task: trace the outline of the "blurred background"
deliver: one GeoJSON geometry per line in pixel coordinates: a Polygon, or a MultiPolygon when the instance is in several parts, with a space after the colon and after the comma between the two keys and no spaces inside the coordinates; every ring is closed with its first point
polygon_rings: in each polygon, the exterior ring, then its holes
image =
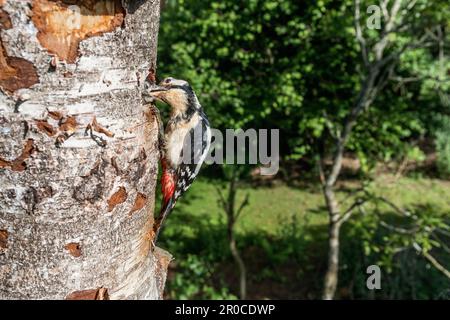
{"type": "Polygon", "coordinates": [[[165,0],[162,5],[158,60],[158,78],[169,76],[189,80],[215,129],[280,128],[280,171],[274,176],[260,176],[256,165],[207,165],[191,188],[178,203],[161,235],[160,246],[174,254],[165,294],[165,299],[450,299],[450,119],[449,86],[450,64],[448,59],[450,10],[447,1],[433,0],[332,1],[210,0],[165,0]],[[369,265],[378,265],[381,271],[381,290],[370,290],[367,286],[369,265]]]}

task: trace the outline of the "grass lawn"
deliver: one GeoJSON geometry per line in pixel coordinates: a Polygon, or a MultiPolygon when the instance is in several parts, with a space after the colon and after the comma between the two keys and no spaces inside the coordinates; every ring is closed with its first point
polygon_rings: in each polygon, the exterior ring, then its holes
{"type": "MultiPolygon", "coordinates": [[[[321,190],[319,186],[294,187],[279,183],[272,187],[255,187],[247,185],[240,188],[237,197],[238,206],[248,192],[250,204],[244,209],[236,227],[237,244],[246,263],[248,275],[248,297],[254,299],[318,299],[326,266],[327,244],[327,215],[321,190]]],[[[185,298],[217,299],[230,298],[229,292],[236,297],[238,290],[237,269],[230,255],[224,227],[225,215],[218,203],[219,197],[215,187],[219,182],[199,178],[177,205],[167,222],[162,234],[159,245],[174,254],[175,259],[170,268],[166,298],[176,299],[185,298]]],[[[416,179],[404,177],[396,181],[389,175],[381,175],[371,186],[372,192],[388,199],[400,208],[420,210],[428,206],[433,214],[450,216],[450,182],[430,179],[416,179]]],[[[351,223],[347,223],[341,234],[341,265],[339,298],[368,298],[365,286],[365,265],[376,263],[376,255],[365,257],[361,248],[363,241],[360,233],[348,233],[351,223]]],[[[390,290],[382,292],[380,298],[399,298],[415,296],[408,291],[411,275],[418,279],[413,290],[422,290],[426,298],[435,297],[445,286],[443,276],[428,267],[425,260],[412,251],[399,262],[400,266],[392,275],[386,276],[390,290]],[[393,283],[397,283],[402,289],[393,289],[393,283]],[[414,265],[404,270],[406,264],[414,265]]],[[[348,191],[357,187],[354,181],[345,181],[339,189],[338,196],[341,200],[347,197],[348,191]]],[[[389,215],[390,207],[379,207],[381,213],[389,215]]],[[[376,238],[378,244],[384,243],[383,238],[376,238]]]]}
{"type": "MultiPolygon", "coordinates": [[[[275,232],[280,221],[289,221],[294,214],[300,219],[305,219],[311,226],[326,224],[327,218],[323,196],[319,187],[297,188],[284,185],[278,185],[274,187],[260,187],[242,186],[239,190],[236,203],[241,204],[244,197],[248,192],[250,203],[243,211],[240,219],[237,224],[238,232],[254,231],[258,229],[271,233],[275,232]]],[[[373,190],[379,195],[388,199],[400,207],[405,208],[414,205],[422,205],[431,204],[440,212],[450,214],[450,181],[446,181],[434,179],[416,179],[404,177],[394,181],[391,176],[384,175],[378,178],[374,183],[373,190]]],[[[212,182],[199,178],[177,205],[172,215],[177,215],[180,211],[190,215],[203,217],[214,224],[224,219],[224,214],[218,203],[219,196],[212,182]]],[[[344,200],[346,193],[340,190],[337,197],[344,200]]],[[[170,218],[166,224],[170,225],[170,218]]]]}

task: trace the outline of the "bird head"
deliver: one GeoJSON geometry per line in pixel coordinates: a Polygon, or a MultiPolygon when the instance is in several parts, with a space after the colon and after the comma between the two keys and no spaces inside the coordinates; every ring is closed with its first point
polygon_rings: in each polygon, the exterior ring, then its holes
{"type": "Polygon", "coordinates": [[[183,80],[176,79],[169,77],[161,81],[159,85],[150,84],[149,81],[145,83],[144,93],[143,94],[145,99],[155,99],[169,104],[174,112],[184,113],[190,108],[196,108],[198,103],[197,99],[193,90],[187,81],[183,80]]]}

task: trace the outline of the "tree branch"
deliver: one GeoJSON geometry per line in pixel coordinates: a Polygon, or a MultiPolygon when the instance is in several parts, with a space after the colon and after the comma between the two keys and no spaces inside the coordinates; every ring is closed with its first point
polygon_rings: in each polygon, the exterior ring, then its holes
{"type": "Polygon", "coordinates": [[[220,188],[221,187],[219,187],[215,185],[215,188],[219,196],[219,200],[218,201],[219,203],[225,211],[227,211],[227,207],[225,198],[224,197],[220,188]]]}
{"type": "Polygon", "coordinates": [[[423,255],[435,268],[443,273],[446,277],[450,279],[450,271],[448,270],[441,264],[430,254],[422,249],[419,245],[418,243],[414,242],[413,245],[414,249],[419,253],[423,255]]]}
{"type": "Polygon", "coordinates": [[[367,200],[367,199],[358,198],[346,211],[345,211],[339,219],[338,222],[340,223],[344,223],[349,219],[350,219],[353,214],[355,208],[362,206],[367,200]]]}
{"type": "Polygon", "coordinates": [[[434,233],[432,233],[431,236],[438,242],[441,247],[446,253],[450,254],[450,247],[449,247],[434,233]]]}
{"type": "Polygon", "coordinates": [[[360,21],[361,17],[360,10],[360,0],[355,0],[354,3],[355,8],[354,12],[355,26],[356,37],[359,43],[361,50],[362,57],[365,67],[368,68],[369,66],[369,61],[365,38],[364,38],[362,30],[360,21]]]}
{"type": "Polygon", "coordinates": [[[235,216],[235,220],[237,221],[242,211],[245,207],[249,205],[249,193],[247,193],[243,201],[237,211],[235,216]]]}
{"type": "Polygon", "coordinates": [[[400,208],[394,204],[394,203],[387,199],[383,197],[375,197],[375,199],[383,202],[388,205],[397,212],[406,217],[409,217],[413,219],[416,219],[414,215],[413,215],[409,212],[400,208]]]}
{"type": "MultiPolygon", "coordinates": [[[[400,234],[409,235],[415,234],[417,231],[417,229],[415,228],[411,229],[407,229],[391,225],[380,219],[380,225],[390,231],[395,232],[400,234]]],[[[379,214],[376,215],[380,216],[379,214]]]]}
{"type": "Polygon", "coordinates": [[[374,45],[373,50],[377,61],[381,60],[383,56],[385,48],[389,42],[388,40],[389,32],[394,28],[398,13],[401,6],[401,0],[395,0],[394,4],[393,4],[386,23],[384,26],[381,39],[374,45]]]}

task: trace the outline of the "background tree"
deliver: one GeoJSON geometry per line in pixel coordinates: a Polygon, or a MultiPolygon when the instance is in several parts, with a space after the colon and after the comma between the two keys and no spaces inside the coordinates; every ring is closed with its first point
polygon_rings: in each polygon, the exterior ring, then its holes
{"type": "Polygon", "coordinates": [[[325,279],[323,298],[330,299],[334,297],[337,285],[339,262],[339,235],[342,224],[349,219],[354,211],[355,206],[360,205],[360,199],[343,212],[335,195],[335,187],[340,175],[345,150],[361,114],[369,109],[385,87],[390,79],[395,76],[395,70],[402,56],[406,51],[425,47],[435,40],[439,20],[435,21],[438,7],[432,8],[436,3],[397,0],[392,2],[386,1],[380,1],[380,9],[383,19],[383,27],[370,38],[366,37],[362,24],[361,9],[361,1],[355,0],[354,9],[355,36],[359,44],[363,62],[362,75],[358,93],[353,106],[343,114],[344,118],[342,125],[334,125],[329,134],[335,139],[334,152],[328,172],[324,167],[324,154],[320,153],[319,168],[323,191],[329,214],[329,242],[328,267],[325,279]]]}
{"type": "Polygon", "coordinates": [[[1,0],[0,5],[0,127],[0,297],[4,299],[136,299],[161,299],[170,256],[158,248],[152,252],[150,246],[158,159],[157,126],[148,106],[143,105],[140,93],[147,74],[154,77],[159,16],[159,1],[50,1],[44,0],[22,1],[1,0]]]}
{"type": "MultiPolygon", "coordinates": [[[[359,18],[361,33],[355,26],[355,4],[353,0],[308,2],[290,1],[252,0],[238,3],[234,1],[211,1],[206,4],[188,0],[168,2],[163,11],[161,34],[161,71],[167,75],[176,74],[193,82],[215,128],[280,128],[282,165],[280,175],[272,181],[274,194],[281,178],[290,191],[318,190],[329,205],[309,212],[305,203],[314,203],[316,194],[308,194],[311,198],[292,200],[287,209],[280,204],[275,208],[264,208],[268,216],[282,208],[313,217],[328,212],[329,222],[335,226],[349,220],[340,236],[345,241],[343,259],[334,263],[339,250],[330,250],[331,272],[321,269],[322,263],[327,264],[326,254],[316,260],[301,261],[298,267],[312,265],[327,275],[327,289],[316,294],[317,284],[309,285],[314,297],[323,296],[327,298],[334,296],[337,270],[341,267],[346,285],[353,288],[366,281],[356,277],[366,263],[387,260],[378,250],[397,252],[397,243],[381,240],[394,238],[377,218],[374,190],[384,190],[391,186],[386,182],[377,186],[376,180],[382,170],[395,170],[395,181],[408,173],[408,179],[423,175],[428,182],[438,177],[429,165],[426,173],[416,165],[426,158],[427,163],[433,155],[435,139],[444,164],[448,141],[443,119],[448,113],[447,97],[448,85],[448,60],[445,56],[448,40],[448,15],[443,9],[447,5],[439,1],[376,1],[380,12],[380,29],[366,29],[369,1],[360,2],[359,18]],[[357,164],[355,171],[348,167],[350,162],[357,164]],[[319,174],[318,163],[322,163],[323,175],[319,174]],[[364,245],[357,243],[362,238],[366,239],[364,245]]],[[[407,264],[410,274],[424,272],[422,261],[417,263],[415,251],[404,250],[395,255],[398,269],[407,264]]],[[[400,281],[410,281],[399,272],[392,276],[393,289],[383,297],[417,297],[418,292],[403,290],[400,281]]],[[[292,245],[282,242],[290,248],[282,248],[271,239],[258,239],[267,252],[288,252],[294,257],[292,245]]],[[[306,225],[302,232],[317,234],[313,244],[320,246],[329,233],[306,225]]],[[[437,208],[426,210],[428,218],[446,221],[437,208]]],[[[255,183],[255,178],[249,176],[247,190],[264,190],[264,186],[255,183]]],[[[412,286],[428,297],[432,294],[418,279],[412,286]]],[[[364,286],[353,290],[354,297],[372,297],[364,286]]],[[[409,185],[397,184],[401,191],[411,190],[415,182],[408,180],[409,185]]],[[[395,215],[386,203],[380,210],[385,214],[395,215]]],[[[299,236],[292,237],[303,244],[294,252],[301,252],[306,241],[299,236]]],[[[252,201],[245,211],[255,210],[257,201],[252,201]]],[[[257,234],[248,242],[249,246],[255,245],[257,234]]],[[[338,297],[348,297],[348,293],[338,293],[338,297]]],[[[260,212],[248,212],[248,217],[260,212]]],[[[432,288],[439,287],[437,279],[432,288]]],[[[413,206],[410,211],[420,210],[413,206]]]]}
{"type": "Polygon", "coordinates": [[[235,236],[235,226],[243,210],[249,203],[249,195],[247,194],[242,202],[238,204],[236,198],[238,190],[238,184],[243,175],[243,169],[235,165],[223,169],[225,170],[229,182],[224,195],[220,187],[217,187],[217,191],[219,195],[219,203],[225,213],[227,221],[227,236],[231,253],[235,261],[239,271],[239,294],[240,299],[246,299],[247,273],[245,263],[237,247],[235,236]]]}

